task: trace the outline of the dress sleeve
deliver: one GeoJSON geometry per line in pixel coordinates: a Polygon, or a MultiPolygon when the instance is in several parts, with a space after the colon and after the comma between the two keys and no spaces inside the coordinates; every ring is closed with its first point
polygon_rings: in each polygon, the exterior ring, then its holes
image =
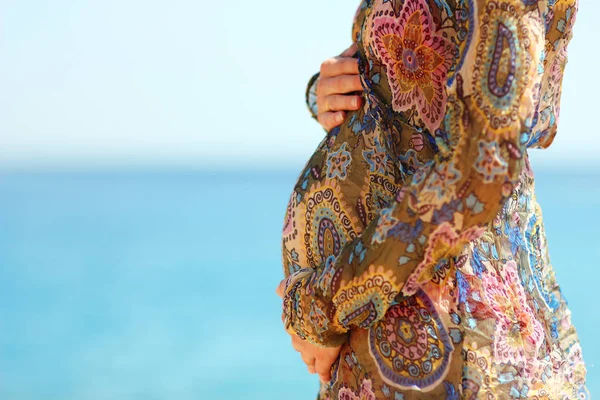
{"type": "Polygon", "coordinates": [[[312,76],[308,82],[305,95],[305,99],[307,107],[313,118],[317,119],[318,115],[317,100],[317,94],[316,89],[319,77],[320,77],[320,73],[318,72],[312,76]]]}
{"type": "MultiPolygon", "coordinates": [[[[525,144],[522,135],[530,129],[541,75],[538,67],[543,57],[544,41],[543,25],[537,8],[529,12],[520,2],[510,2],[508,7],[500,7],[496,1],[478,0],[479,19],[472,47],[467,51],[465,61],[448,92],[445,118],[442,124],[452,143],[450,149],[416,172],[412,180],[398,192],[394,204],[380,212],[360,235],[343,247],[337,258],[329,260],[317,268],[304,268],[289,277],[286,284],[283,306],[286,330],[315,344],[325,346],[337,346],[345,341],[349,330],[370,327],[382,318],[398,294],[411,295],[436,274],[437,268],[450,258],[459,255],[467,243],[480,237],[513,191],[524,163],[525,144]]],[[[394,36],[386,36],[383,45],[394,44],[394,36]]],[[[387,69],[388,80],[394,85],[392,73],[387,69]]],[[[388,28],[394,23],[383,21],[388,28]]],[[[433,61],[436,55],[429,54],[433,61]]]]}

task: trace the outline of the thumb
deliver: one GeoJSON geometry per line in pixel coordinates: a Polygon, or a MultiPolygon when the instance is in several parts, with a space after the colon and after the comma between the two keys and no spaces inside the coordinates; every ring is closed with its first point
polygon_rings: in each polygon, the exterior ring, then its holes
{"type": "Polygon", "coordinates": [[[358,49],[356,43],[353,43],[351,46],[342,52],[340,56],[343,57],[350,57],[354,55],[357,51],[358,49]]]}

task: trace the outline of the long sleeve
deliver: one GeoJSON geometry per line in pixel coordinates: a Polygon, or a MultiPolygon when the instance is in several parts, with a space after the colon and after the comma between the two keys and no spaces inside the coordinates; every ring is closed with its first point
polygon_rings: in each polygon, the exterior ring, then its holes
{"type": "Polygon", "coordinates": [[[542,73],[539,69],[544,50],[544,24],[536,7],[527,7],[520,1],[504,3],[488,0],[478,0],[473,39],[462,60],[457,56],[452,61],[456,72],[451,86],[445,87],[451,64],[444,66],[443,38],[427,31],[432,20],[426,1],[406,1],[398,17],[386,12],[376,13],[365,33],[365,49],[370,49],[372,57],[384,66],[392,95],[391,103],[396,111],[413,101],[422,116],[423,124],[431,130],[436,129],[436,105],[445,104],[445,117],[438,124],[449,139],[448,151],[442,151],[434,161],[417,171],[412,180],[398,192],[394,204],[382,210],[358,237],[344,246],[337,257],[316,268],[305,268],[288,277],[283,304],[286,329],[317,345],[336,346],[344,342],[349,330],[370,327],[382,318],[398,294],[412,295],[438,272],[438,265],[461,252],[467,243],[480,237],[511,194],[522,168],[525,149],[523,134],[530,130],[542,73]],[[424,74],[417,76],[401,66],[408,55],[419,57],[416,62],[424,74]]]}
{"type": "Polygon", "coordinates": [[[316,89],[319,77],[320,77],[320,73],[315,73],[310,79],[307,85],[305,96],[306,105],[313,118],[317,120],[318,114],[317,101],[317,94],[316,89]]]}

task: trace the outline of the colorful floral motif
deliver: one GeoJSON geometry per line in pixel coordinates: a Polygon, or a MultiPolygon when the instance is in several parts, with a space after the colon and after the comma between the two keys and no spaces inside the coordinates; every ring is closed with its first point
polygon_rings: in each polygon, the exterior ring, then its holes
{"type": "Polygon", "coordinates": [[[380,11],[374,20],[369,39],[373,41],[373,46],[376,55],[386,67],[387,75],[392,91],[392,104],[395,111],[404,111],[416,106],[418,112],[428,129],[434,131],[439,125],[444,113],[447,95],[446,96],[445,84],[451,57],[450,44],[442,35],[437,33],[428,5],[425,0],[406,0],[399,18],[395,18],[388,12],[380,11]]]}
{"type": "Polygon", "coordinates": [[[376,400],[371,381],[365,378],[361,383],[358,393],[356,393],[347,387],[340,389],[338,396],[338,400],[376,400]]]}
{"type": "Polygon", "coordinates": [[[499,175],[505,175],[507,171],[508,165],[506,161],[502,158],[498,144],[494,141],[489,142],[483,141],[479,141],[479,153],[474,165],[475,170],[476,170],[483,175],[486,182],[490,182],[494,181],[495,177],[499,175]]]}
{"type": "Polygon", "coordinates": [[[374,173],[378,173],[385,174],[388,159],[388,155],[385,149],[381,144],[379,138],[374,138],[374,146],[369,149],[363,151],[363,156],[365,160],[368,164],[370,168],[370,172],[374,173]]]}
{"type": "MultiPolygon", "coordinates": [[[[459,231],[450,222],[444,222],[430,236],[429,242],[421,261],[413,273],[407,281],[402,291],[406,295],[413,295],[423,283],[432,278],[435,271],[433,268],[442,260],[446,259],[453,254],[460,254],[466,245],[470,242],[478,238],[485,232],[485,228],[473,227],[463,232],[459,231]]],[[[419,243],[412,243],[416,247],[419,243]]]]}
{"type": "Polygon", "coordinates": [[[424,292],[420,291],[413,296],[406,298],[399,303],[390,307],[384,318],[371,328],[369,335],[369,349],[372,356],[376,361],[380,373],[384,381],[391,386],[402,389],[408,389],[415,387],[426,389],[440,381],[446,373],[453,348],[447,332],[433,304],[424,292]]]}
{"type": "Polygon", "coordinates": [[[436,203],[440,200],[445,198],[447,194],[456,190],[455,185],[461,179],[462,174],[456,167],[452,161],[447,163],[443,163],[437,164],[433,170],[433,173],[429,175],[429,178],[426,183],[427,189],[423,197],[424,201],[428,203],[436,203]]]}
{"type": "Polygon", "coordinates": [[[329,154],[327,161],[327,175],[328,179],[340,178],[340,180],[344,180],[347,175],[347,170],[352,161],[351,153],[346,150],[347,143],[343,143],[341,147],[336,151],[329,154]]]}
{"type": "MultiPolygon", "coordinates": [[[[319,399],[369,400],[384,399],[587,399],[586,370],[577,334],[550,262],[541,211],[535,197],[533,173],[529,164],[528,148],[547,147],[556,134],[563,73],[577,7],[577,0],[364,0],[356,16],[352,37],[357,41],[360,77],[365,88],[363,108],[350,113],[342,125],[328,133],[303,170],[286,209],[283,237],[283,268],[288,280],[283,301],[286,330],[311,342],[323,346],[342,346],[340,357],[332,368],[332,383],[320,387],[319,399]]],[[[307,88],[309,108],[314,100],[315,77],[307,88]]]]}
{"type": "Polygon", "coordinates": [[[542,325],[535,317],[535,313],[529,305],[524,289],[519,279],[515,260],[505,263],[502,271],[498,273],[491,271],[482,275],[482,285],[479,294],[472,299],[474,309],[478,310],[489,307],[490,311],[476,311],[474,315],[485,319],[491,316],[496,322],[493,350],[494,358],[502,363],[526,366],[538,358],[538,353],[542,344],[544,334],[542,325]],[[478,302],[484,303],[478,306],[478,302]]]}
{"type": "Polygon", "coordinates": [[[373,243],[382,243],[388,236],[389,231],[396,226],[399,221],[393,217],[393,207],[389,209],[385,209],[380,212],[379,221],[377,225],[377,229],[373,237],[373,243]]]}

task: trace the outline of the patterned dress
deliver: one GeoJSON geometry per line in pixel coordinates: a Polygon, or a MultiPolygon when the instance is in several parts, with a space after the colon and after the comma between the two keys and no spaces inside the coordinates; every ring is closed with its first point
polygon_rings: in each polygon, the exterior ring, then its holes
{"type": "Polygon", "coordinates": [[[528,159],[528,149],[548,147],[553,141],[558,123],[562,78],[578,0],[364,0],[357,11],[353,31],[365,101],[362,110],[348,113],[345,123],[327,134],[300,175],[287,208],[283,233],[283,264],[287,278],[283,306],[286,330],[320,346],[342,346],[341,355],[332,368],[332,381],[320,389],[320,399],[366,400],[381,399],[586,399],[585,368],[578,338],[549,257],[541,209],[536,200],[533,174],[528,159]]]}

